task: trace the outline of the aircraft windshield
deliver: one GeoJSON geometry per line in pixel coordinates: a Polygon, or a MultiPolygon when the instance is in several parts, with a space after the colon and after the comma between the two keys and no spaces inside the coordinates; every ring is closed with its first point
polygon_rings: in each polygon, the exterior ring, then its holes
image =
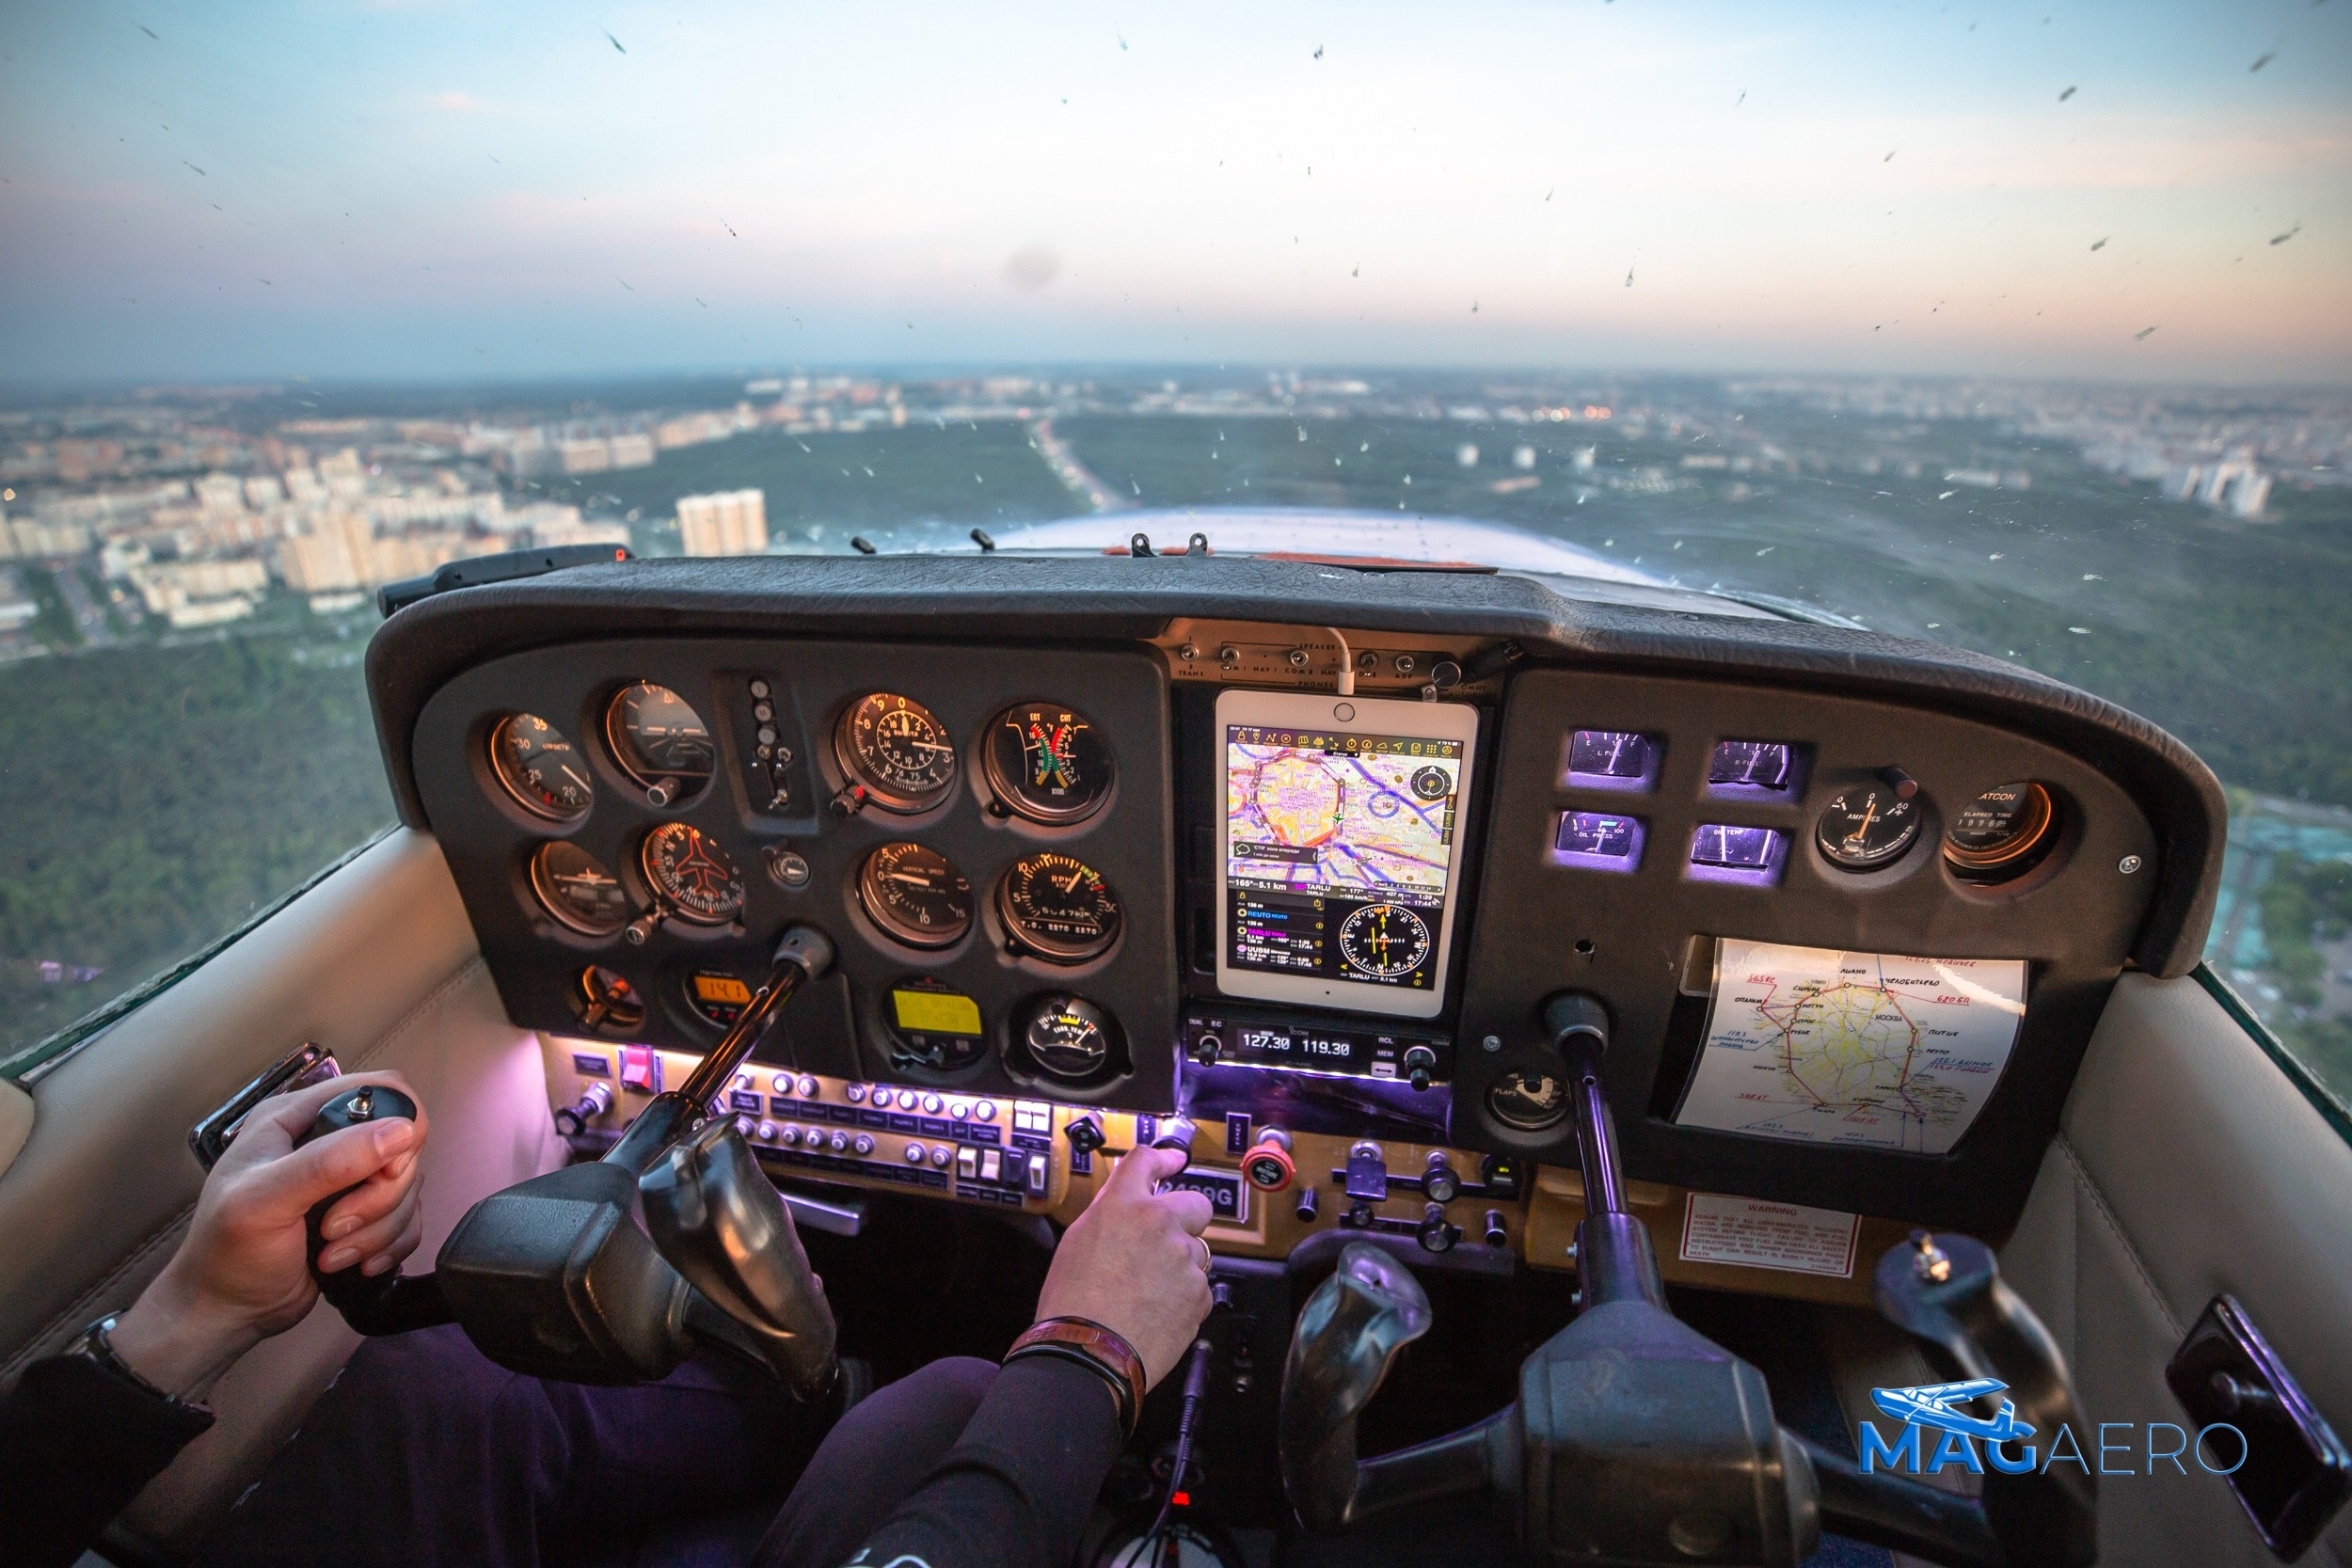
{"type": "Polygon", "coordinates": [[[0,30],[0,1070],[24,1071],[56,1031],[227,932],[391,819],[358,666],[378,586],[457,557],[529,544],[617,544],[645,555],[968,548],[976,527],[1004,546],[1103,548],[1132,533],[1370,555],[1456,553],[1492,523],[1477,559],[1786,604],[2014,659],[2137,709],[2194,745],[2233,789],[2231,869],[2210,961],[2336,1093],[2352,1088],[2352,7],[2295,0],[2019,8],[1570,5],[1135,8],[403,7],[18,8],[0,30]]]}

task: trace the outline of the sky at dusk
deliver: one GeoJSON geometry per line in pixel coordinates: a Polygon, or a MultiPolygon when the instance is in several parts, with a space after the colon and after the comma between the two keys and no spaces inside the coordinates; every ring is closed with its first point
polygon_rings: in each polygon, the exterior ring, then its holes
{"type": "Polygon", "coordinates": [[[0,382],[262,376],[483,378],[809,364],[1316,363],[1998,373],[2123,379],[2352,382],[2352,0],[2019,4],[1470,4],[890,5],[108,4],[0,3],[0,382]]]}

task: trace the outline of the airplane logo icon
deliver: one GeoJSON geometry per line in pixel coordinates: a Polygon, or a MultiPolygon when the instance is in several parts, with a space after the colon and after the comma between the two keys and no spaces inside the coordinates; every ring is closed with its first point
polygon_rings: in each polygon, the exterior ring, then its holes
{"type": "Polygon", "coordinates": [[[2013,1401],[2002,1400],[1997,1415],[1987,1419],[1953,1407],[1963,1402],[2004,1392],[2008,1385],[1995,1379],[1977,1379],[1946,1384],[1871,1390],[1873,1402],[1889,1418],[1997,1444],[2031,1436],[2036,1429],[2017,1419],[2013,1401]]]}

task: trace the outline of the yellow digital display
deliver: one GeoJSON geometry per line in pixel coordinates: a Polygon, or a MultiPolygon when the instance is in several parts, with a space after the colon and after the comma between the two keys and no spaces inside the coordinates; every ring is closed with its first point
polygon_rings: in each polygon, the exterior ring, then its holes
{"type": "Polygon", "coordinates": [[[892,991],[898,1027],[912,1033],[943,1034],[977,1037],[984,1032],[978,1005],[969,997],[954,992],[900,989],[892,991]]]}
{"type": "Polygon", "coordinates": [[[691,979],[696,999],[706,1003],[739,1006],[749,1003],[752,996],[751,990],[744,982],[729,974],[697,974],[691,979]]]}

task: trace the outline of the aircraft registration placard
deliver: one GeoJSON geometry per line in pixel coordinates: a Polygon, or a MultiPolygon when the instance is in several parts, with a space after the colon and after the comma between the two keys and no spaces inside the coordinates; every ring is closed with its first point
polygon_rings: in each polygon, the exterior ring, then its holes
{"type": "Polygon", "coordinates": [[[1773,1138],[1934,1155],[1947,1153],[1970,1128],[2005,1070],[2024,1013],[2028,966],[2020,959],[1939,959],[1725,939],[1718,942],[1706,1034],[1675,1123],[1773,1138]]]}

